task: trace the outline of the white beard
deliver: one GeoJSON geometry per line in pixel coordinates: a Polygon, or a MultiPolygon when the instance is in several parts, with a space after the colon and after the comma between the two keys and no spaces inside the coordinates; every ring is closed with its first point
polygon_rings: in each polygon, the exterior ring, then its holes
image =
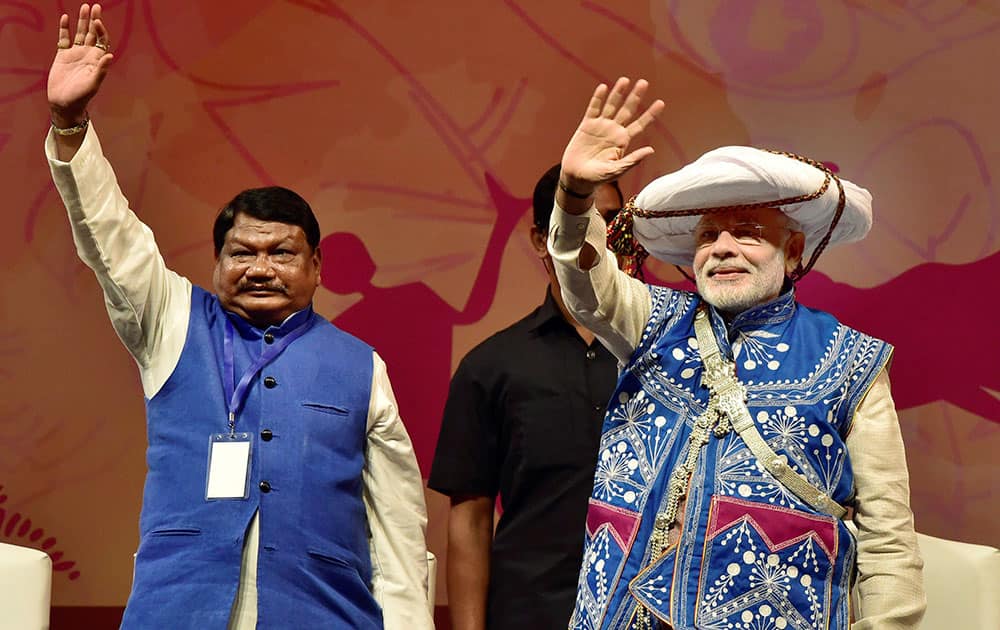
{"type": "Polygon", "coordinates": [[[696,275],[697,287],[703,299],[720,311],[728,315],[736,315],[757,305],[770,301],[779,295],[785,279],[785,254],[781,249],[777,249],[772,257],[756,267],[742,256],[721,260],[712,260],[706,263],[696,275]],[[737,267],[746,271],[731,279],[722,279],[718,276],[710,276],[711,271],[721,266],[730,267],[737,267]]]}

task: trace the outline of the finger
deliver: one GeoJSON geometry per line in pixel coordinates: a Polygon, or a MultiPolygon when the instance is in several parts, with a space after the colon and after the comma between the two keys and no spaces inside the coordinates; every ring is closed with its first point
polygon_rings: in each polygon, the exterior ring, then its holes
{"type": "Polygon", "coordinates": [[[647,81],[640,79],[630,92],[623,105],[614,116],[614,121],[625,126],[638,110],[639,104],[646,91],[648,85],[647,81]]]}
{"type": "Polygon", "coordinates": [[[662,100],[658,99],[648,107],[643,114],[626,128],[630,138],[633,138],[641,133],[665,108],[665,104],[662,100]]]}
{"type": "Polygon", "coordinates": [[[67,14],[63,14],[60,19],[58,34],[57,48],[69,48],[72,43],[69,30],[69,17],[67,14]]]}
{"type": "Polygon", "coordinates": [[[111,53],[106,53],[97,61],[98,72],[103,79],[103,75],[106,73],[114,59],[114,55],[111,53]]]}
{"type": "Polygon", "coordinates": [[[114,55],[110,53],[106,53],[96,62],[96,83],[98,87],[102,84],[107,74],[114,57],[114,55]]]}
{"type": "Polygon", "coordinates": [[[621,158],[619,162],[627,165],[624,170],[627,171],[644,159],[655,152],[651,146],[644,146],[633,151],[621,158]]]}
{"type": "Polygon", "coordinates": [[[94,46],[97,41],[97,21],[93,19],[90,19],[84,43],[84,45],[89,46],[94,46]]]}
{"type": "Polygon", "coordinates": [[[98,19],[93,22],[96,26],[95,27],[96,40],[105,44],[106,45],[110,45],[110,37],[108,32],[102,20],[98,19]]]}
{"type": "Polygon", "coordinates": [[[104,25],[102,16],[103,10],[101,4],[94,4],[91,8],[91,16],[92,22],[96,23],[96,32],[98,40],[107,42],[110,41],[110,36],[105,25],[104,25]]]}
{"type": "Polygon", "coordinates": [[[611,118],[620,107],[624,101],[630,82],[627,77],[620,77],[616,82],[608,97],[601,114],[602,117],[611,118]]]}
{"type": "Polygon", "coordinates": [[[74,45],[84,45],[85,41],[85,37],[89,30],[90,14],[90,7],[86,4],[82,4],[80,8],[78,22],[76,32],[73,41],[74,45]]]}
{"type": "Polygon", "coordinates": [[[600,115],[604,100],[606,96],[608,88],[606,84],[602,83],[595,89],[588,105],[584,118],[595,118],[600,115]]]}

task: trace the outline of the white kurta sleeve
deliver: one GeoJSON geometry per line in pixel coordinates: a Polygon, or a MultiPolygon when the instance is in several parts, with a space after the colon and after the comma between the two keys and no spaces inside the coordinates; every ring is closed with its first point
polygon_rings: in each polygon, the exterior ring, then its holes
{"type": "Polygon", "coordinates": [[[852,464],[856,486],[857,564],[858,572],[859,618],[852,628],[856,630],[901,630],[918,628],[926,606],[922,575],[923,562],[920,556],[910,508],[908,474],[902,438],[887,373],[883,369],[856,411],[851,430],[846,441],[852,464]]]}
{"type": "Polygon", "coordinates": [[[420,630],[434,628],[434,623],[428,601],[428,565],[425,537],[427,520],[422,478],[410,439],[400,417],[383,360],[374,353],[372,390],[369,410],[366,460],[363,474],[364,500],[371,533],[370,545],[373,570],[373,593],[382,609],[385,630],[420,630]]]}
{"type": "Polygon", "coordinates": [[[51,131],[44,145],[54,182],[67,210],[79,258],[93,270],[103,291],[108,312],[114,329],[138,364],[145,396],[149,399],[162,387],[179,360],[186,336],[191,300],[191,282],[167,268],[150,229],[133,213],[120,189],[110,164],[104,157],[95,127],[91,124],[81,147],[68,163],[56,159],[55,139],[51,131]]]}
{"type": "Polygon", "coordinates": [[[595,208],[582,215],[571,215],[555,204],[550,221],[548,247],[560,285],[564,303],[575,319],[594,333],[617,358],[620,364],[626,363],[637,346],[651,312],[652,304],[648,286],[618,269],[616,257],[606,247],[606,224],[595,208]],[[596,263],[590,269],[582,269],[579,258],[585,246],[590,246],[599,253],[596,263]]]}

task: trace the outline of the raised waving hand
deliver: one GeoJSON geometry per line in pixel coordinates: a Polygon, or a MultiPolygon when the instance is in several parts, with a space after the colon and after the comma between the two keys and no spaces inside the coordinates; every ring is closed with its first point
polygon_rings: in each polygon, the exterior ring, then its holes
{"type": "Polygon", "coordinates": [[[81,4],[75,32],[71,32],[69,15],[65,14],[61,16],[59,25],[57,51],[48,76],[47,93],[54,126],[58,129],[68,129],[81,125],[86,119],[86,107],[97,92],[113,59],[110,49],[110,37],[102,19],[100,5],[81,4]]]}
{"type": "Polygon", "coordinates": [[[572,197],[580,198],[590,194],[601,183],[617,179],[643,159],[655,152],[651,146],[644,146],[628,152],[632,140],[644,130],[664,108],[664,102],[658,99],[640,113],[640,105],[649,83],[641,79],[633,85],[628,77],[620,77],[610,91],[605,84],[599,85],[593,93],[584,116],[566,148],[562,160],[561,188],[572,197]]]}

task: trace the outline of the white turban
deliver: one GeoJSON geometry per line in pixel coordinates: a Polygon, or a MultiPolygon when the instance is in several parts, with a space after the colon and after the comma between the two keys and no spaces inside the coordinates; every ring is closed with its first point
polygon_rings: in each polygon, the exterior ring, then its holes
{"type": "MultiPolygon", "coordinates": [[[[695,252],[694,229],[705,210],[761,203],[766,207],[776,207],[797,223],[805,238],[804,261],[808,261],[829,229],[838,207],[839,188],[832,174],[824,192],[815,199],[782,204],[775,202],[818,193],[829,175],[819,167],[787,155],[744,146],[728,146],[712,150],[678,171],[662,176],[649,184],[636,196],[633,235],[653,257],[675,264],[691,265],[695,252]],[[660,216],[644,217],[643,213],[655,213],[660,216]]],[[[871,193],[845,180],[840,180],[846,197],[843,212],[830,238],[829,245],[860,241],[872,227],[871,193]]]]}

